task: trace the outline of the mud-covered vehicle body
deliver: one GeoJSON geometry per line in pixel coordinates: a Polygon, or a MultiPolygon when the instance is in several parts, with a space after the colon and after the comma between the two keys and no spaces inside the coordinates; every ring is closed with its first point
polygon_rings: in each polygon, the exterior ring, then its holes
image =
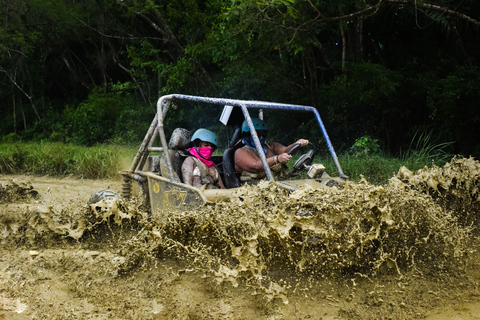
{"type": "Polygon", "coordinates": [[[265,170],[267,180],[273,181],[282,187],[293,191],[306,184],[319,189],[343,183],[347,178],[344,174],[319,114],[315,107],[267,102],[203,97],[175,94],[160,97],[157,103],[157,112],[129,170],[121,172],[124,181],[121,195],[125,198],[131,197],[132,191],[132,182],[137,181],[148,197],[152,212],[164,209],[191,210],[210,202],[214,202],[220,199],[233,196],[238,189],[243,184],[234,170],[234,152],[239,145],[241,129],[238,123],[246,120],[257,149],[261,151],[261,145],[251,117],[251,112],[269,109],[310,112],[316,119],[337,169],[339,177],[332,177],[327,174],[321,164],[311,164],[314,156],[314,148],[299,157],[289,172],[307,170],[309,178],[296,180],[292,179],[275,180],[264,154],[259,155],[265,170]],[[188,129],[176,128],[171,134],[168,142],[164,127],[164,122],[170,107],[181,108],[186,101],[218,107],[220,120],[227,126],[236,125],[232,137],[228,137],[229,145],[222,156],[213,156],[212,158],[227,189],[201,189],[185,184],[182,180],[181,167],[184,160],[189,155],[187,149],[190,144],[190,137],[188,129]],[[234,117],[238,121],[231,121],[234,117]]]}

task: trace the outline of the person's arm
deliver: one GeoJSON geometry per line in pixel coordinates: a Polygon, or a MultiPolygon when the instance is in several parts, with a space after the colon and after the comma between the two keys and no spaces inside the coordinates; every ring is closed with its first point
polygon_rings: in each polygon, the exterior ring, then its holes
{"type": "MultiPolygon", "coordinates": [[[[236,150],[234,158],[235,158],[235,171],[240,174],[242,171],[253,172],[259,172],[264,171],[263,165],[259,157],[248,151],[242,148],[236,150]]],[[[267,162],[269,166],[271,166],[279,162],[278,156],[276,155],[267,158],[267,162]]]]}
{"type": "Polygon", "coordinates": [[[218,183],[221,189],[226,189],[226,187],[224,185],[220,175],[218,175],[218,183]]]}
{"type": "MultiPolygon", "coordinates": [[[[304,139],[299,139],[299,140],[292,144],[288,146],[284,146],[277,142],[273,142],[269,144],[272,148],[275,154],[279,155],[284,153],[288,153],[295,145],[300,144],[301,147],[306,146],[309,142],[308,140],[304,139]]],[[[291,153],[292,155],[296,153],[297,153],[300,148],[298,148],[291,153]]]]}
{"type": "Polygon", "coordinates": [[[181,168],[182,173],[183,183],[199,188],[203,185],[202,184],[201,177],[197,175],[194,176],[193,173],[196,167],[195,161],[194,161],[192,157],[187,157],[184,161],[182,165],[182,170],[181,168]]]}

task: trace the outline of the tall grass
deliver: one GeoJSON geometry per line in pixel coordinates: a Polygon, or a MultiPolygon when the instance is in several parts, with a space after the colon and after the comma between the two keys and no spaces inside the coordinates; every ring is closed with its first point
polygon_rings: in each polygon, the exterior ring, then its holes
{"type": "MultiPolygon", "coordinates": [[[[348,154],[339,155],[339,162],[344,173],[348,176],[350,181],[359,181],[362,176],[371,183],[378,185],[386,184],[390,178],[394,176],[399,170],[403,166],[414,172],[425,167],[432,167],[433,165],[442,166],[453,157],[442,156],[441,158],[427,157],[419,157],[414,154],[407,157],[398,158],[386,155],[379,155],[363,157],[355,157],[348,154]]],[[[315,162],[320,162],[325,166],[326,172],[333,176],[338,176],[338,171],[331,157],[327,158],[316,158],[315,162]]]]}
{"type": "MultiPolygon", "coordinates": [[[[370,151],[369,143],[356,143],[352,149],[338,157],[343,171],[352,181],[356,181],[360,180],[362,176],[368,181],[374,184],[383,184],[387,183],[389,179],[397,173],[400,167],[404,166],[412,171],[416,171],[425,167],[430,167],[434,165],[441,166],[452,159],[453,155],[446,151],[453,142],[447,142],[439,143],[432,139],[433,131],[425,132],[417,132],[412,139],[407,150],[401,152],[399,157],[395,157],[377,152],[362,152],[361,148],[366,148],[370,151]]],[[[337,169],[332,158],[326,157],[316,159],[318,162],[323,163],[328,173],[337,173],[337,169]]]]}
{"type": "Polygon", "coordinates": [[[447,152],[448,147],[455,142],[436,142],[433,138],[432,140],[433,131],[428,132],[423,131],[421,132],[416,132],[410,143],[409,148],[400,154],[400,158],[410,170],[416,170],[421,168],[424,166],[418,167],[423,163],[435,161],[437,165],[442,165],[452,159],[452,155],[447,152]]]}
{"type": "Polygon", "coordinates": [[[85,147],[71,144],[55,143],[22,143],[0,144],[0,174],[26,174],[59,176],[74,175],[80,178],[96,179],[105,178],[111,178],[118,176],[118,172],[125,169],[126,158],[132,159],[137,150],[134,148],[110,145],[99,145],[92,147],[85,147]]]}
{"type": "MultiPolygon", "coordinates": [[[[73,175],[80,178],[97,179],[118,177],[120,171],[128,169],[139,147],[132,147],[113,145],[99,145],[92,147],[84,147],[71,144],[55,143],[19,143],[0,144],[0,174],[24,174],[60,176],[73,175]]],[[[400,157],[395,157],[383,154],[345,153],[338,156],[343,172],[353,181],[358,181],[362,176],[368,181],[374,184],[385,184],[403,165],[413,171],[417,170],[426,166],[430,167],[434,164],[441,166],[453,157],[444,150],[450,143],[432,144],[431,134],[416,136],[412,141],[410,149],[402,153],[400,157]]],[[[329,154],[321,157],[316,156],[315,163],[321,163],[326,167],[326,171],[332,176],[338,176],[337,168],[329,154]]],[[[293,157],[290,166],[299,157],[300,153],[293,157]]]]}
{"type": "MultiPolygon", "coordinates": [[[[348,176],[350,181],[359,181],[362,176],[371,183],[379,185],[387,183],[392,176],[398,172],[399,168],[403,165],[400,159],[384,155],[377,155],[356,157],[346,153],[338,157],[339,162],[344,173],[348,176]]],[[[338,176],[338,171],[331,157],[320,159],[316,159],[325,166],[327,173],[332,176],[338,176]]]]}

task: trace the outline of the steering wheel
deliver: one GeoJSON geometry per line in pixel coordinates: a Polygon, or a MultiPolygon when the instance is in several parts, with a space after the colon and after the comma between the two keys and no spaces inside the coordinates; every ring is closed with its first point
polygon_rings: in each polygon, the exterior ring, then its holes
{"type": "MultiPolygon", "coordinates": [[[[287,175],[291,175],[295,172],[305,168],[313,162],[314,157],[315,153],[315,149],[313,145],[314,144],[309,143],[308,144],[311,148],[310,150],[299,157],[294,164],[292,168],[287,175]]],[[[287,154],[291,154],[294,150],[300,147],[300,144],[296,144],[287,154]]]]}
{"type": "Polygon", "coordinates": [[[291,155],[292,152],[301,146],[301,144],[296,144],[286,153],[289,155],[291,155]]]}

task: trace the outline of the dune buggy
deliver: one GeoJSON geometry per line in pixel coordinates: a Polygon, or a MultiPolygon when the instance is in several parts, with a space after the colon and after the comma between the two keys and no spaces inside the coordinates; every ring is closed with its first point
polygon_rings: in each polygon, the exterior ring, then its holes
{"type": "Polygon", "coordinates": [[[315,153],[314,147],[299,157],[290,169],[289,174],[300,171],[305,171],[309,174],[307,179],[295,179],[275,180],[264,154],[259,154],[265,170],[267,180],[273,181],[281,187],[293,191],[304,185],[308,185],[320,189],[344,183],[348,178],[343,172],[318,111],[314,107],[268,102],[202,97],[177,94],[161,96],[157,103],[157,112],[143,141],[129,169],[120,173],[123,177],[122,197],[129,199],[132,194],[132,182],[136,180],[148,197],[152,212],[164,209],[191,210],[210,202],[214,202],[220,199],[233,196],[238,188],[244,184],[234,170],[234,153],[241,140],[240,135],[240,124],[246,120],[257,149],[261,151],[261,145],[250,114],[254,110],[261,112],[268,109],[311,112],[319,126],[339,174],[338,177],[332,177],[325,172],[325,168],[320,164],[312,164],[315,153]],[[227,189],[214,189],[202,190],[183,183],[181,172],[181,168],[183,161],[188,155],[187,149],[190,142],[190,134],[188,130],[181,128],[177,128],[171,133],[168,143],[166,133],[164,129],[164,122],[170,107],[179,108],[187,102],[201,104],[207,104],[218,108],[219,119],[223,124],[234,128],[232,136],[228,138],[229,145],[222,155],[212,157],[227,189]]]}

